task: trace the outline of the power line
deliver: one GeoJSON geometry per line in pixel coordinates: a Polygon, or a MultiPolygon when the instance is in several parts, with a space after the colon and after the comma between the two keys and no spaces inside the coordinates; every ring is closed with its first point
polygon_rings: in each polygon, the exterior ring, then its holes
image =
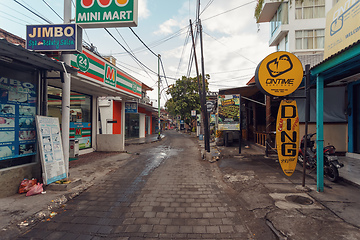
{"type": "MultiPolygon", "coordinates": [[[[203,31],[204,33],[219,43],[225,46],[225,47],[229,47],[228,46],[218,40],[214,37],[203,31]]],[[[256,65],[258,65],[258,64],[246,57],[237,51],[241,57],[242,57],[252,63],[256,65]]]]}
{"type": "Polygon", "coordinates": [[[37,20],[26,15],[25,15],[19,11],[10,7],[3,4],[3,6],[4,6],[22,15],[23,16],[28,18],[39,23],[41,23],[41,22],[37,20]]]}
{"type": "Polygon", "coordinates": [[[46,22],[50,24],[53,24],[51,21],[40,15],[24,5],[16,0],[14,0],[14,1],[24,8],[31,12],[32,13],[46,22]]]}
{"type": "Polygon", "coordinates": [[[9,18],[2,16],[0,16],[1,17],[11,21],[20,25],[24,25],[24,23],[21,23],[9,18]]]}
{"type": "MultiPolygon", "coordinates": [[[[136,57],[134,53],[131,49],[130,47],[120,33],[116,27],[115,29],[119,35],[125,43],[133,55],[136,57]]],[[[146,73],[151,79],[156,82],[154,79],[152,79],[152,78],[149,74],[144,68],[143,66],[139,65],[142,69],[145,73],[146,71],[146,73]]]]}
{"type": "Polygon", "coordinates": [[[56,14],[62,21],[64,19],[49,5],[45,0],[41,0],[56,14]]]}
{"type": "Polygon", "coordinates": [[[118,41],[111,33],[107,28],[104,28],[109,35],[125,50],[132,58],[143,66],[151,72],[155,74],[158,74],[152,70],[144,64],[133,55],[118,41]]]}
{"type": "Polygon", "coordinates": [[[131,31],[138,39],[152,54],[157,57],[157,54],[152,51],[142,40],[134,31],[130,26],[129,28],[131,31]]]}
{"type": "Polygon", "coordinates": [[[180,68],[183,57],[185,50],[185,48],[188,43],[190,36],[190,27],[187,32],[187,35],[185,39],[181,55],[178,66],[175,76],[177,76],[178,72],[180,68]]]}
{"type": "Polygon", "coordinates": [[[201,12],[200,15],[212,4],[214,0],[210,0],[201,12]]]}
{"type": "MultiPolygon", "coordinates": [[[[150,49],[135,32],[130,26],[129,28],[131,31],[138,39],[152,54],[158,58],[159,56],[150,49]]],[[[165,79],[167,86],[169,86],[168,83],[165,72],[162,60],[163,59],[159,58],[161,65],[162,69],[165,79]]]]}
{"type": "Polygon", "coordinates": [[[239,8],[243,7],[252,3],[258,2],[256,1],[252,1],[250,2],[249,2],[234,8],[221,13],[217,14],[213,16],[202,20],[203,21],[205,21],[211,19],[220,15],[222,15],[229,12],[233,11],[239,8]]]}

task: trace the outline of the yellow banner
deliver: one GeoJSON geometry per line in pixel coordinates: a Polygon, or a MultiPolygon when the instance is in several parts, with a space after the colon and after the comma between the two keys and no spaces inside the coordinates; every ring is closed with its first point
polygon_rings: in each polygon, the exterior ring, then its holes
{"type": "Polygon", "coordinates": [[[297,162],[299,147],[299,120],[297,106],[295,100],[282,100],[279,107],[277,119],[276,130],[276,140],[279,162],[281,166],[283,171],[287,176],[291,176],[295,170],[297,162]]]}

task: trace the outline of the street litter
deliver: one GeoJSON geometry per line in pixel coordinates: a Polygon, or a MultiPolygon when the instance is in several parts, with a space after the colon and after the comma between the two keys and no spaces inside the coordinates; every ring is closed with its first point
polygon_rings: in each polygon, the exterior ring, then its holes
{"type": "Polygon", "coordinates": [[[27,191],[26,196],[30,196],[42,193],[43,191],[43,184],[38,183],[37,185],[32,186],[28,192],[27,191]]]}
{"type": "Polygon", "coordinates": [[[60,180],[58,181],[54,182],[57,184],[68,184],[72,182],[69,180],[60,180]]]}
{"type": "Polygon", "coordinates": [[[30,180],[29,179],[25,179],[21,181],[19,188],[18,193],[27,193],[33,186],[37,184],[37,179],[34,179],[34,178],[30,180]]]}

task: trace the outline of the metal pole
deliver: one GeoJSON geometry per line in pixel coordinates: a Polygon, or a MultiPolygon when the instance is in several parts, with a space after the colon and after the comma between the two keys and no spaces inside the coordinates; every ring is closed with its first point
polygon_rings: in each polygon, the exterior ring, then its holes
{"type": "MultiPolygon", "coordinates": [[[[71,79],[70,74],[66,73],[64,75],[64,81],[62,85],[62,122],[61,126],[62,132],[62,139],[64,155],[66,173],[67,179],[69,176],[69,141],[70,119],[70,99],[71,79]]],[[[71,19],[71,0],[64,0],[64,23],[70,23],[71,19]]],[[[70,54],[62,54],[62,60],[66,65],[70,65],[70,54]]]]}
{"type": "Polygon", "coordinates": [[[308,63],[305,67],[305,94],[306,98],[305,105],[305,137],[303,153],[304,153],[303,166],[303,175],[302,186],[305,187],[305,182],[306,168],[307,156],[306,152],[307,146],[308,124],[308,123],[310,120],[310,66],[308,63]]]}
{"type": "Polygon", "coordinates": [[[161,137],[161,128],[160,111],[160,101],[161,97],[160,86],[161,77],[160,79],[160,60],[161,56],[162,55],[158,54],[158,129],[159,127],[158,135],[158,139],[162,138],[161,137]]]}
{"type": "Polygon", "coordinates": [[[323,115],[324,89],[324,77],[320,75],[317,76],[317,80],[316,97],[317,97],[316,104],[316,121],[317,137],[316,141],[317,145],[316,151],[317,161],[317,191],[319,192],[323,192],[324,190],[324,157],[323,148],[324,144],[323,131],[323,115]]]}
{"type": "Polygon", "coordinates": [[[199,24],[200,38],[201,54],[202,72],[202,88],[204,112],[204,126],[205,140],[204,138],[205,144],[205,150],[206,148],[207,152],[210,152],[210,145],[209,141],[210,137],[209,130],[209,121],[207,112],[206,101],[205,81],[205,73],[204,64],[203,49],[202,32],[202,28],[201,21],[199,18],[199,24]]]}
{"type": "Polygon", "coordinates": [[[239,137],[239,154],[241,154],[241,150],[242,136],[241,121],[241,96],[240,94],[239,101],[239,122],[240,126],[239,137]]]}

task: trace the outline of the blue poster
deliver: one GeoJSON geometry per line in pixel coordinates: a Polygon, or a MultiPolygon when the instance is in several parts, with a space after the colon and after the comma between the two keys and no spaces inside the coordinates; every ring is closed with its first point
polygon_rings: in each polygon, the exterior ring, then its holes
{"type": "Polygon", "coordinates": [[[9,78],[0,77],[0,160],[14,158],[36,154],[36,126],[35,122],[36,108],[36,85],[29,82],[26,82],[9,78]]]}

